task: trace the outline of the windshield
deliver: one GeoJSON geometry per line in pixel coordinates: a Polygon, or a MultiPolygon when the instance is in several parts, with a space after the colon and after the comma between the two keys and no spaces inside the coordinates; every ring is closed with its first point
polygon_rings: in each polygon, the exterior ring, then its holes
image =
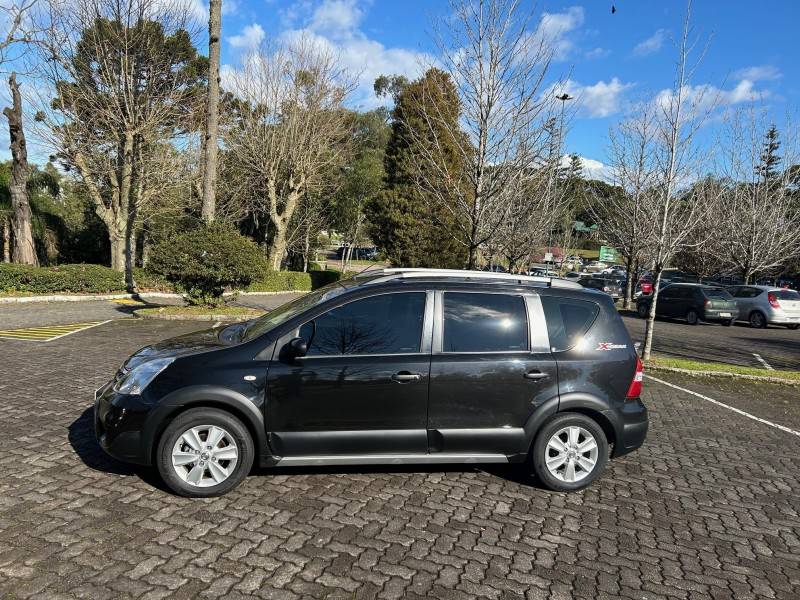
{"type": "Polygon", "coordinates": [[[705,293],[707,297],[712,298],[726,300],[732,300],[733,298],[726,290],[717,288],[706,288],[705,293]]]}
{"type": "Polygon", "coordinates": [[[243,342],[256,338],[297,315],[329,299],[337,296],[345,292],[347,288],[336,282],[311,292],[276,308],[249,323],[244,333],[243,342]]]}
{"type": "Polygon", "coordinates": [[[796,291],[788,289],[782,289],[780,290],[774,290],[770,293],[777,297],[779,300],[800,301],[800,294],[796,291]]]}

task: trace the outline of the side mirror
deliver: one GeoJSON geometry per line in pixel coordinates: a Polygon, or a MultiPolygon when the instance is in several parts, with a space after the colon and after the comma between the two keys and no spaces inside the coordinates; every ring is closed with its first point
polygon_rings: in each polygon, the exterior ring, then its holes
{"type": "Polygon", "coordinates": [[[290,340],[287,344],[287,352],[290,357],[294,359],[299,358],[305,357],[308,351],[308,346],[306,341],[299,337],[297,337],[290,340]]]}

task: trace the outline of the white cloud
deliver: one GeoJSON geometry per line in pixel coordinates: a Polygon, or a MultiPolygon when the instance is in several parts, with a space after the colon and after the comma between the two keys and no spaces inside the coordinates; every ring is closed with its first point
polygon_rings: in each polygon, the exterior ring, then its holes
{"type": "Polygon", "coordinates": [[[566,60],[575,49],[575,43],[568,35],[584,24],[584,9],[579,6],[573,6],[560,13],[552,13],[544,12],[535,33],[539,38],[552,47],[554,60],[566,60]]]}
{"type": "MultiPolygon", "coordinates": [[[[689,85],[682,88],[686,105],[693,114],[708,113],[718,108],[767,99],[771,94],[769,90],[757,90],[754,82],[747,79],[742,79],[732,89],[725,90],[710,84],[689,85]]],[[[674,96],[674,91],[670,89],[664,89],[657,94],[654,101],[658,106],[667,107],[674,96]]]]}
{"type": "Polygon", "coordinates": [[[352,33],[359,25],[364,15],[363,10],[357,6],[355,0],[325,0],[315,10],[307,27],[312,31],[327,37],[336,37],[352,33]]]}
{"type": "Polygon", "coordinates": [[[633,54],[637,56],[645,56],[656,52],[660,50],[667,38],[668,31],[664,29],[658,29],[653,35],[638,44],[633,50],[633,54]]]}
{"type": "Polygon", "coordinates": [[[573,80],[567,80],[563,84],[551,86],[545,94],[560,94],[565,92],[574,97],[574,101],[579,108],[578,114],[592,118],[604,118],[620,112],[624,98],[625,92],[634,87],[635,83],[625,83],[615,77],[608,81],[599,81],[592,85],[585,85],[573,80]]]}
{"type": "MultiPolygon", "coordinates": [[[[582,165],[583,177],[587,179],[599,180],[611,183],[613,177],[613,168],[600,161],[578,155],[582,165]]],[[[560,164],[561,168],[566,168],[570,166],[571,162],[571,155],[566,154],[561,157],[560,164]]]]}
{"type": "Polygon", "coordinates": [[[265,37],[265,33],[262,27],[256,23],[245,26],[240,34],[229,37],[228,42],[235,48],[246,50],[251,50],[255,49],[261,45],[265,37]]]}
{"type": "Polygon", "coordinates": [[[754,66],[750,66],[739,70],[734,73],[734,76],[738,79],[748,80],[753,82],[758,81],[775,80],[781,78],[782,74],[777,67],[770,65],[758,65],[754,66]]]}
{"type": "Polygon", "coordinates": [[[303,37],[325,49],[333,51],[340,57],[343,67],[358,77],[358,84],[351,103],[365,109],[374,108],[386,103],[374,95],[373,82],[380,75],[404,75],[410,78],[417,77],[424,69],[423,65],[435,63],[432,56],[406,48],[388,48],[381,43],[368,37],[359,27],[364,17],[364,10],[353,0],[325,0],[313,10],[301,2],[296,5],[290,19],[301,26],[286,30],[279,36],[284,42],[303,37]]]}
{"type": "Polygon", "coordinates": [[[604,58],[611,54],[611,50],[602,47],[598,47],[593,49],[586,52],[585,57],[590,60],[599,59],[604,58]]]}

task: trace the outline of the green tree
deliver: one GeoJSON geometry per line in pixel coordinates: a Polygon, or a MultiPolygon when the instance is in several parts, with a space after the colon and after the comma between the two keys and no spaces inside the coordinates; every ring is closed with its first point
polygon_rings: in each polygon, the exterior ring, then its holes
{"type": "MultiPolygon", "coordinates": [[[[438,136],[425,121],[425,114],[448,115],[447,120],[439,119],[437,125],[458,130],[459,103],[455,88],[447,74],[437,69],[430,69],[418,80],[406,85],[402,80],[381,78],[375,84],[389,89],[394,96],[395,106],[392,112],[391,134],[387,145],[384,163],[386,173],[385,188],[373,197],[367,206],[371,237],[384,252],[392,264],[410,267],[462,267],[466,260],[466,248],[457,242],[454,218],[441,204],[428,201],[417,183],[419,166],[425,153],[423,145],[452,139],[451,135],[438,136]]],[[[463,170],[462,159],[455,144],[451,144],[439,150],[448,159],[442,162],[455,179],[463,170]]]]}

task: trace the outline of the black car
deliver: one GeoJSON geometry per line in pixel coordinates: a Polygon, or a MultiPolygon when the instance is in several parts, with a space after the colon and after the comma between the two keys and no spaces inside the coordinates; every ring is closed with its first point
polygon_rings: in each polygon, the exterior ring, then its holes
{"type": "Polygon", "coordinates": [[[581,277],[578,281],[583,287],[600,291],[606,293],[615,300],[622,298],[624,294],[625,284],[625,278],[614,276],[592,275],[594,276],[581,277]]]}
{"type": "MultiPolygon", "coordinates": [[[[691,325],[695,325],[702,321],[709,321],[718,322],[730,327],[740,315],[736,302],[729,292],[722,288],[714,286],[688,283],[674,283],[666,286],[659,291],[656,307],[657,316],[685,319],[691,325]]],[[[652,295],[646,295],[639,298],[637,302],[637,311],[640,317],[646,318],[649,311],[652,295]]]]}
{"type": "Polygon", "coordinates": [[[628,453],[642,445],[648,426],[647,410],[640,399],[642,369],[629,336],[609,297],[563,280],[470,271],[384,269],[323,287],[249,322],[198,332],[143,348],[126,361],[112,381],[96,391],[95,430],[101,447],[122,461],[155,466],[168,486],[180,495],[211,496],[225,493],[243,480],[254,461],[263,466],[477,463],[525,463],[551,489],[569,491],[586,487],[602,473],[608,458],[628,453]]]}

